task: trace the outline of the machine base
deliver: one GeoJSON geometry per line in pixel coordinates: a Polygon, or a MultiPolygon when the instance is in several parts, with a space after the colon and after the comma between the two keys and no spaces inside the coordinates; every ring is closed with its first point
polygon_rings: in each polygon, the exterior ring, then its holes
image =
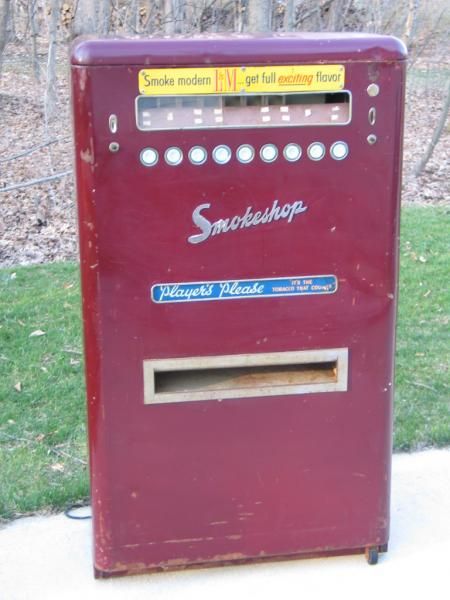
{"type": "Polygon", "coordinates": [[[253,563],[274,562],[289,560],[343,556],[361,554],[365,554],[368,564],[373,565],[378,563],[378,554],[388,552],[388,543],[382,545],[370,546],[359,548],[319,551],[278,556],[264,556],[244,558],[227,559],[211,562],[206,562],[190,563],[185,565],[153,566],[147,567],[141,563],[136,565],[130,564],[124,568],[111,571],[101,570],[94,566],[94,577],[97,579],[104,579],[123,576],[154,573],[199,568],[212,568],[225,566],[240,565],[253,563]]]}

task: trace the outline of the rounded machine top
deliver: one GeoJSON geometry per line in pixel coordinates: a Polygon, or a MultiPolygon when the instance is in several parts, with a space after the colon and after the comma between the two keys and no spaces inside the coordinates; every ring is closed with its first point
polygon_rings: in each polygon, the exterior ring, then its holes
{"type": "Polygon", "coordinates": [[[116,65],[167,66],[211,65],[250,63],[256,64],[299,63],[372,62],[388,62],[405,60],[407,56],[406,47],[402,41],[392,36],[356,33],[305,33],[294,34],[277,34],[256,36],[232,34],[226,35],[207,35],[186,37],[134,38],[108,38],[102,39],[86,36],[78,38],[72,46],[71,63],[76,66],[112,66],[116,65]]]}

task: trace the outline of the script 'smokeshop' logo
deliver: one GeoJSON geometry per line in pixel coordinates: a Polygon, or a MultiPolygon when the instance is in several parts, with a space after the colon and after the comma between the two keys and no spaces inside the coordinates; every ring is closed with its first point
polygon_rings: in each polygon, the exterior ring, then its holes
{"type": "Polygon", "coordinates": [[[227,218],[211,222],[202,214],[211,207],[211,203],[205,203],[198,206],[194,209],[192,216],[193,222],[202,232],[188,237],[188,242],[195,244],[205,241],[210,237],[223,233],[265,224],[284,219],[289,223],[299,214],[307,210],[307,206],[300,200],[280,206],[276,199],[270,207],[266,208],[265,211],[254,211],[250,205],[243,215],[237,215],[227,218]]]}

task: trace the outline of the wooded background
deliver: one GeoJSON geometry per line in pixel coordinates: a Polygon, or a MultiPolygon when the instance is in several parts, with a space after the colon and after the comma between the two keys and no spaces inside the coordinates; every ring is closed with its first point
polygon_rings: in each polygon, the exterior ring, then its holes
{"type": "Polygon", "coordinates": [[[446,0],[78,0],[0,0],[0,265],[18,262],[37,262],[77,257],[73,192],[70,99],[68,80],[68,49],[72,40],[79,34],[157,36],[215,32],[362,31],[397,35],[408,45],[409,55],[405,157],[404,198],[408,201],[444,203],[448,197],[450,176],[449,139],[446,123],[450,101],[449,4],[446,0]]]}

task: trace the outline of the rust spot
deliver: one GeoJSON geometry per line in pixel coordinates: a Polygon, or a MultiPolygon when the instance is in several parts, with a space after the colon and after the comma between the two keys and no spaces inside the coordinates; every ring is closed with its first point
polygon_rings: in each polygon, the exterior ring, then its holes
{"type": "Polygon", "coordinates": [[[173,566],[184,566],[188,565],[191,561],[189,559],[185,558],[177,558],[175,559],[168,559],[165,563],[165,568],[167,568],[173,566]]]}
{"type": "Polygon", "coordinates": [[[249,559],[247,558],[249,557],[242,553],[238,552],[233,552],[235,553],[229,553],[221,555],[215,555],[211,560],[215,562],[226,561],[232,561],[236,560],[249,559]]]}
{"type": "Polygon", "coordinates": [[[378,80],[380,74],[378,64],[373,64],[373,63],[368,65],[368,79],[372,82],[374,82],[378,80]]]}
{"type": "Polygon", "coordinates": [[[81,69],[79,75],[80,75],[79,78],[80,89],[81,91],[85,91],[88,75],[87,69],[81,69]]]}
{"type": "Polygon", "coordinates": [[[171,539],[161,542],[165,544],[180,543],[201,542],[206,541],[210,541],[214,539],[215,538],[210,537],[207,537],[203,538],[195,538],[175,539],[171,539]]]}
{"type": "Polygon", "coordinates": [[[92,152],[90,148],[88,148],[88,149],[80,151],[80,159],[87,163],[93,165],[94,161],[93,153],[92,152]]]}
{"type": "Polygon", "coordinates": [[[138,572],[145,570],[148,566],[144,563],[135,563],[127,564],[119,562],[114,563],[113,571],[117,571],[129,573],[138,572]]]}

